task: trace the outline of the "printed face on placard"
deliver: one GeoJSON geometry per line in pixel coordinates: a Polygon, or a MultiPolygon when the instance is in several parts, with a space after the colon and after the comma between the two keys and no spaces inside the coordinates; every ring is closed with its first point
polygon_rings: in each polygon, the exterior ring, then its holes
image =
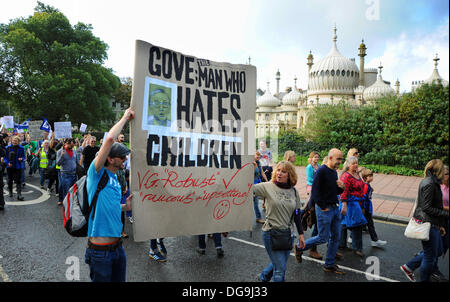
{"type": "Polygon", "coordinates": [[[164,90],[171,90],[167,88],[165,89],[159,88],[150,91],[150,98],[148,110],[148,124],[151,125],[165,126],[169,126],[171,115],[171,106],[170,93],[168,93],[164,90]]]}

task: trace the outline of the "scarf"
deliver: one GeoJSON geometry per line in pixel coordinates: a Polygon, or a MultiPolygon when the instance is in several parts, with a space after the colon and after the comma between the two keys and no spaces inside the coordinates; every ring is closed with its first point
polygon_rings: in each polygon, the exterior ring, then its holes
{"type": "Polygon", "coordinates": [[[65,150],[70,157],[71,159],[73,155],[73,149],[68,150],[66,147],[65,150]]]}
{"type": "Polygon", "coordinates": [[[280,188],[285,189],[289,189],[293,187],[288,183],[281,183],[275,180],[274,183],[276,185],[280,188]]]}

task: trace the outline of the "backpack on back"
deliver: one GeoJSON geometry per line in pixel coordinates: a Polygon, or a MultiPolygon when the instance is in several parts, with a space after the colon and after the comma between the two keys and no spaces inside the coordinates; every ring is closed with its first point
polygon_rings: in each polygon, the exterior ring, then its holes
{"type": "Polygon", "coordinates": [[[86,175],[82,177],[70,188],[63,201],[62,207],[64,227],[71,236],[78,237],[86,237],[88,230],[88,219],[93,208],[95,216],[95,208],[99,192],[108,184],[109,176],[105,170],[98,184],[97,189],[90,206],[89,206],[86,182],[87,177],[86,175]]]}

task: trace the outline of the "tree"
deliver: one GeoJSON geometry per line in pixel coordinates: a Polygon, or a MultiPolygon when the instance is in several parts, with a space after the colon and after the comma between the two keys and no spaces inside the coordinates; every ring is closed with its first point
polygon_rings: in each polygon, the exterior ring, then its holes
{"type": "Polygon", "coordinates": [[[121,107],[126,109],[130,106],[132,87],[132,79],[128,77],[124,78],[121,78],[119,87],[114,91],[113,95],[115,102],[119,103],[121,107]]]}
{"type": "Polygon", "coordinates": [[[69,119],[74,124],[79,126],[82,122],[94,127],[99,126],[102,121],[107,121],[114,118],[110,105],[112,94],[119,85],[119,79],[108,69],[102,66],[107,56],[108,45],[92,34],[92,26],[81,23],[72,26],[67,18],[55,8],[38,2],[34,15],[27,18],[18,18],[13,20],[8,24],[0,24],[0,52],[1,76],[0,81],[4,84],[15,111],[21,115],[35,119],[45,117],[51,122],[66,120],[64,115],[69,114],[69,119]]]}

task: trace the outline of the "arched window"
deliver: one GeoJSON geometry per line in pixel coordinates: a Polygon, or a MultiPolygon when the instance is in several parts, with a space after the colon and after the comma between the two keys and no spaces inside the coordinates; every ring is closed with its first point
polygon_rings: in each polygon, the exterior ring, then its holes
{"type": "Polygon", "coordinates": [[[354,73],[355,72],[351,71],[351,77],[353,77],[354,73]]]}
{"type": "Polygon", "coordinates": [[[329,76],[329,70],[326,70],[326,76],[329,76]]]}
{"type": "Polygon", "coordinates": [[[335,71],[333,70],[331,70],[331,76],[334,76],[335,75],[335,71]]]}
{"type": "Polygon", "coordinates": [[[347,71],[347,77],[351,76],[350,75],[350,71],[348,69],[347,71]]]}
{"type": "Polygon", "coordinates": [[[340,71],[338,69],[336,72],[336,76],[339,76],[340,75],[340,71]]]}
{"type": "Polygon", "coordinates": [[[345,70],[342,70],[342,76],[345,76],[345,70]]]}
{"type": "Polygon", "coordinates": [[[320,74],[322,76],[324,76],[324,71],[322,70],[320,74]]]}

